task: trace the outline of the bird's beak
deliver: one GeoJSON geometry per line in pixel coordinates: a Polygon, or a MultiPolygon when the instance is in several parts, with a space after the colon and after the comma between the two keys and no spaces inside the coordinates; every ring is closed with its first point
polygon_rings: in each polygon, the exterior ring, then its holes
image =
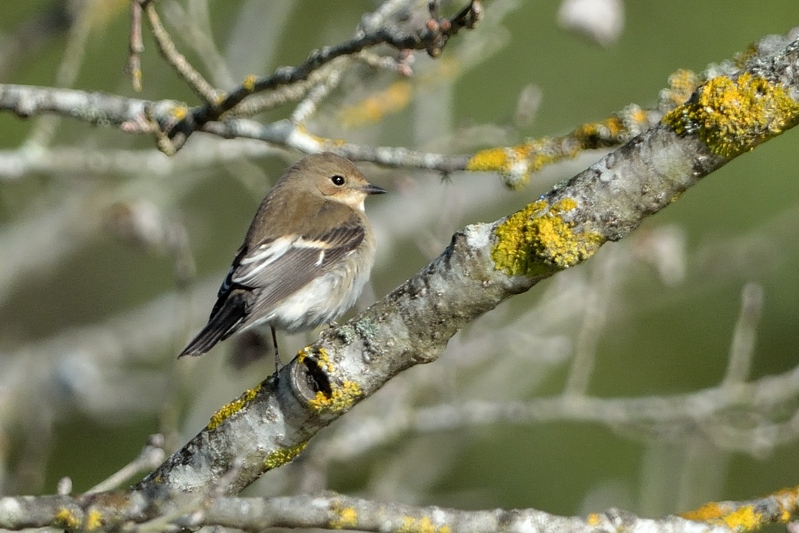
{"type": "Polygon", "coordinates": [[[387,190],[374,184],[369,183],[360,189],[365,193],[370,195],[377,194],[382,194],[387,192],[387,190]]]}

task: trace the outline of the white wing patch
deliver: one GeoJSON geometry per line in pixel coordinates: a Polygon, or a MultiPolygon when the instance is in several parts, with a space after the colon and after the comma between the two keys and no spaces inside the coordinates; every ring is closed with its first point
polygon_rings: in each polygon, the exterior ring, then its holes
{"type": "Polygon", "coordinates": [[[244,267],[244,272],[231,278],[233,282],[245,284],[257,277],[262,270],[282,257],[292,248],[292,238],[282,237],[267,244],[259,246],[254,249],[245,257],[240,261],[239,266],[244,267]]]}
{"type": "Polygon", "coordinates": [[[319,266],[324,262],[325,252],[331,248],[331,243],[323,240],[306,239],[296,236],[286,236],[255,248],[240,261],[238,270],[242,270],[238,275],[234,274],[231,278],[233,282],[246,285],[256,279],[265,268],[278,261],[293,249],[318,249],[319,253],[315,266],[319,266]]]}
{"type": "Polygon", "coordinates": [[[331,248],[330,242],[321,240],[307,240],[301,237],[297,237],[292,243],[294,247],[300,248],[313,249],[317,249],[326,250],[331,248]]]}

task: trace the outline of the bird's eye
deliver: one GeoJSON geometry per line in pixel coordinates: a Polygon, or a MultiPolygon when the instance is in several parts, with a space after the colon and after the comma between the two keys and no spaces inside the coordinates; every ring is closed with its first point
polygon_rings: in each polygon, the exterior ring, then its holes
{"type": "Polygon", "coordinates": [[[334,185],[338,186],[342,186],[345,182],[345,178],[343,176],[339,175],[334,175],[330,177],[330,179],[334,185]]]}

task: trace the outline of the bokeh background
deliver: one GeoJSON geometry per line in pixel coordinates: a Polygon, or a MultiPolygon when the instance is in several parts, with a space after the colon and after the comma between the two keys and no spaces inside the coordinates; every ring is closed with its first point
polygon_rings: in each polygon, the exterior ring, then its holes
{"type": "MultiPolygon", "coordinates": [[[[594,365],[586,393],[603,397],[669,396],[716,387],[723,378],[745,288],[762,304],[751,361],[751,379],[786,372],[798,363],[799,286],[797,134],[790,131],[714,173],[622,243],[609,244],[589,262],[553,278],[494,310],[454,339],[442,361],[409,371],[319,436],[295,464],[265,476],[250,493],[281,494],[325,488],[372,497],[467,508],[532,507],[563,514],[585,513],[614,506],[649,515],[680,512],[712,499],[745,499],[797,484],[799,449],[796,438],[780,441],[764,430],[756,446],[702,425],[666,431],[567,421],[481,424],[466,428],[406,430],[358,453],[339,453],[340,447],[364,431],[363,421],[448,402],[525,400],[561,394],[577,351],[594,365]]],[[[250,143],[195,137],[172,160],[155,152],[153,139],[65,119],[49,125],[1,113],[0,122],[0,268],[0,368],[0,486],[4,492],[49,493],[63,475],[71,477],[76,491],[86,490],[135,457],[150,433],[163,432],[172,450],[202,428],[214,410],[271,373],[271,359],[236,371],[223,346],[199,360],[176,361],[174,356],[200,325],[262,195],[299,154],[250,143]],[[71,149],[70,154],[129,154],[123,163],[30,167],[17,176],[2,162],[12,154],[35,158],[55,147],[71,149]],[[123,231],[130,217],[152,222],[158,244],[138,242],[123,231]]],[[[582,123],[600,120],[632,103],[652,107],[671,72],[729,59],[756,40],[799,24],[796,0],[705,2],[626,2],[619,40],[603,46],[558,25],[559,2],[487,1],[482,26],[454,38],[437,63],[418,54],[409,102],[375,123],[343,123],[347,110],[399,79],[395,72],[360,70],[329,97],[311,124],[315,134],[357,142],[456,153],[568,132],[582,123]],[[531,105],[519,107],[521,93],[531,105]]],[[[519,208],[603,155],[597,151],[539,172],[522,191],[509,191],[495,175],[458,173],[448,176],[362,164],[370,179],[392,191],[366,206],[379,234],[379,261],[361,307],[389,292],[443,250],[453,232],[469,223],[492,221],[519,208]]],[[[144,98],[197,101],[145,39],[143,92],[135,95],[126,76],[128,8],[123,0],[71,2],[34,0],[6,4],[0,23],[0,82],[54,86],[71,45],[82,59],[71,87],[144,98]],[[44,17],[63,8],[75,18],[44,17]]],[[[313,48],[346,40],[374,1],[163,1],[158,7],[184,54],[201,66],[188,27],[207,16],[219,52],[233,80],[302,61],[313,48]]],[[[748,430],[793,416],[794,406],[784,411],[727,423],[748,430]]],[[[284,353],[292,353],[314,336],[280,337],[284,353]]],[[[258,118],[265,121],[288,117],[290,104],[258,118]]]]}

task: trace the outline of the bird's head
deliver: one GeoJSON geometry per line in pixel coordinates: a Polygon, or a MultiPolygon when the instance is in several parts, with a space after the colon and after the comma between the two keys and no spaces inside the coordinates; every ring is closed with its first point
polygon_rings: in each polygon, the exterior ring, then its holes
{"type": "Polygon", "coordinates": [[[369,183],[354,164],[346,158],[328,152],[320,154],[312,155],[303,159],[294,166],[290,174],[295,187],[304,189],[313,194],[321,196],[326,199],[339,202],[359,211],[364,211],[364,199],[369,195],[386,193],[385,189],[369,183]]]}

